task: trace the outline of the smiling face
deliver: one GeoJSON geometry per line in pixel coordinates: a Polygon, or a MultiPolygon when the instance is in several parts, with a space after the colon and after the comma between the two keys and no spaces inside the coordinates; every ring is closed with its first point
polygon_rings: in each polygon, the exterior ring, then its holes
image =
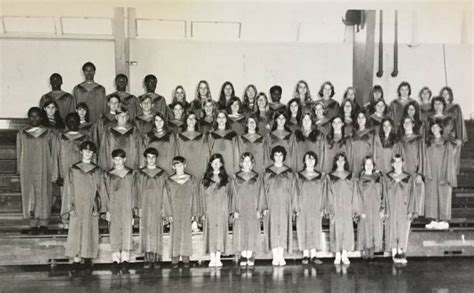
{"type": "Polygon", "coordinates": [[[416,110],[415,106],[414,105],[410,105],[409,107],[408,105],[407,113],[409,117],[414,118],[415,118],[416,110]]]}
{"type": "Polygon", "coordinates": [[[147,112],[147,114],[150,110],[151,111],[153,104],[151,100],[151,98],[145,98],[140,104],[141,109],[142,107],[143,112],[147,112]]]}
{"type": "Polygon", "coordinates": [[[441,101],[435,100],[433,105],[434,109],[435,112],[439,114],[444,112],[444,105],[441,101]]]}
{"type": "Polygon", "coordinates": [[[234,101],[231,105],[230,108],[231,106],[231,111],[233,114],[237,114],[240,110],[240,105],[238,101],[234,101]]]}
{"type": "Polygon", "coordinates": [[[441,92],[441,96],[445,99],[446,103],[450,103],[451,97],[449,91],[446,89],[445,89],[441,92]]]}
{"type": "Polygon", "coordinates": [[[345,116],[350,116],[352,113],[352,106],[351,102],[347,101],[346,101],[343,106],[343,109],[345,116]]]}
{"type": "Polygon", "coordinates": [[[189,114],[186,121],[187,125],[189,129],[195,129],[197,121],[196,116],[195,114],[189,114]]]}
{"type": "Polygon", "coordinates": [[[42,121],[42,116],[40,112],[38,111],[32,111],[29,116],[29,122],[31,126],[36,127],[40,126],[42,121]]]}
{"type": "Polygon", "coordinates": [[[360,128],[364,128],[366,124],[366,120],[367,120],[364,114],[363,113],[359,113],[357,116],[357,122],[360,128]]]}
{"type": "Polygon", "coordinates": [[[109,108],[112,113],[114,113],[119,110],[120,106],[120,100],[116,97],[111,97],[107,103],[109,108]]]}
{"type": "Polygon", "coordinates": [[[241,163],[242,169],[243,171],[248,172],[252,170],[253,168],[253,164],[252,160],[250,156],[245,156],[241,163]]]}
{"type": "Polygon", "coordinates": [[[374,169],[374,163],[372,159],[367,159],[366,161],[365,159],[364,169],[367,174],[372,174],[372,173],[374,169]]]}
{"type": "Polygon", "coordinates": [[[173,108],[173,112],[175,119],[181,119],[181,118],[183,114],[183,108],[180,104],[176,104],[173,108]]]}
{"type": "Polygon", "coordinates": [[[214,109],[213,103],[211,102],[206,102],[205,104],[204,102],[203,108],[204,112],[207,117],[212,117],[214,109]]]}
{"type": "Polygon", "coordinates": [[[274,161],[275,165],[282,165],[284,160],[284,154],[280,152],[276,152],[275,154],[274,152],[274,161]]]}
{"type": "Polygon", "coordinates": [[[289,105],[290,112],[292,115],[292,117],[296,117],[297,114],[299,109],[298,103],[295,101],[293,102],[289,105]]]}
{"type": "Polygon", "coordinates": [[[433,124],[431,127],[431,131],[433,134],[435,138],[440,138],[441,136],[441,129],[440,125],[436,124],[433,124]]]}
{"type": "Polygon", "coordinates": [[[177,101],[180,102],[184,102],[185,96],[185,92],[183,88],[179,87],[178,87],[175,92],[175,96],[177,101]]]}
{"type": "Polygon", "coordinates": [[[336,162],[337,169],[339,170],[343,170],[345,169],[346,159],[345,160],[344,156],[339,156],[336,162]]]}
{"type": "Polygon", "coordinates": [[[309,169],[313,170],[315,166],[316,162],[316,159],[311,155],[307,154],[304,159],[305,165],[307,169],[309,169]]]}
{"type": "Polygon", "coordinates": [[[57,111],[57,109],[54,103],[50,103],[49,105],[43,108],[45,111],[48,117],[54,117],[54,116],[57,111]]]}
{"type": "Polygon", "coordinates": [[[388,136],[392,130],[392,128],[393,128],[391,123],[389,123],[391,122],[387,120],[383,122],[382,127],[383,131],[386,136],[388,136]]]}
{"type": "Polygon", "coordinates": [[[342,129],[343,124],[342,120],[338,117],[334,119],[332,123],[333,130],[336,132],[340,132],[342,129]]]}
{"type": "Polygon", "coordinates": [[[379,115],[383,114],[386,108],[386,106],[384,102],[380,100],[375,104],[375,110],[379,115]]]}
{"type": "Polygon", "coordinates": [[[129,119],[129,117],[128,113],[124,112],[123,112],[116,115],[117,125],[120,126],[125,126],[127,123],[129,119]]]}
{"type": "Polygon", "coordinates": [[[233,87],[229,84],[228,84],[224,87],[223,91],[226,98],[231,98],[233,95],[233,87]]]}
{"type": "Polygon", "coordinates": [[[297,88],[297,92],[300,96],[301,97],[305,97],[307,93],[307,87],[305,83],[301,82],[299,82],[297,88]]]}
{"type": "Polygon", "coordinates": [[[173,169],[175,170],[177,175],[181,175],[185,173],[185,170],[186,164],[184,164],[181,162],[175,162],[173,165],[173,169]]]}
{"type": "Polygon", "coordinates": [[[147,166],[156,166],[157,158],[157,156],[153,154],[147,154],[145,159],[146,161],[147,166]]]}
{"type": "Polygon", "coordinates": [[[155,116],[155,118],[154,123],[157,130],[162,130],[164,127],[165,123],[163,119],[159,116],[155,116]]]}
{"type": "Polygon", "coordinates": [[[211,163],[211,166],[214,172],[216,173],[220,171],[220,169],[223,165],[222,161],[218,158],[214,159],[211,163]]]}
{"type": "Polygon", "coordinates": [[[427,89],[423,89],[421,93],[420,92],[420,96],[422,103],[429,103],[429,101],[431,97],[430,91],[427,89]]]}
{"type": "Polygon", "coordinates": [[[303,116],[302,121],[302,125],[304,130],[310,130],[312,127],[312,119],[310,115],[308,114],[307,114],[303,116]]]}
{"type": "Polygon", "coordinates": [[[332,89],[330,85],[329,84],[325,84],[323,87],[323,92],[322,90],[323,96],[324,99],[329,99],[331,97],[332,93],[332,89]]]}
{"type": "Polygon", "coordinates": [[[277,128],[280,129],[284,129],[286,121],[286,117],[282,114],[280,115],[276,118],[276,120],[277,128]]]}
{"type": "Polygon", "coordinates": [[[266,109],[267,103],[267,98],[266,100],[265,96],[262,95],[258,97],[257,102],[258,109],[262,111],[266,109]]]}
{"type": "Polygon", "coordinates": [[[248,118],[247,123],[247,127],[249,132],[254,132],[256,131],[257,123],[254,118],[248,118]]]}
{"type": "Polygon", "coordinates": [[[392,166],[397,173],[401,173],[403,169],[403,159],[401,158],[394,158],[392,164],[392,166]]]}
{"type": "Polygon", "coordinates": [[[246,91],[246,95],[250,103],[253,103],[255,99],[257,93],[256,92],[254,88],[252,87],[248,87],[246,91]]]}
{"type": "Polygon", "coordinates": [[[91,150],[87,149],[82,149],[84,150],[80,151],[83,163],[84,162],[89,162],[91,161],[94,154],[95,153],[91,150]]]}
{"type": "Polygon", "coordinates": [[[226,125],[227,119],[226,115],[222,112],[220,112],[216,117],[216,119],[217,125],[219,129],[225,129],[226,125]]]}
{"type": "Polygon", "coordinates": [[[317,104],[314,109],[315,114],[318,119],[320,119],[324,117],[324,109],[322,104],[317,104]]]}
{"type": "Polygon", "coordinates": [[[414,124],[411,118],[405,118],[403,122],[403,127],[406,133],[411,133],[413,130],[414,124]]]}
{"type": "Polygon", "coordinates": [[[95,70],[93,66],[89,65],[88,65],[84,67],[83,73],[84,75],[86,80],[91,81],[94,79],[95,74],[95,70]]]}
{"type": "Polygon", "coordinates": [[[206,83],[202,82],[201,82],[198,87],[199,96],[202,98],[207,98],[209,91],[209,89],[206,83]]]}

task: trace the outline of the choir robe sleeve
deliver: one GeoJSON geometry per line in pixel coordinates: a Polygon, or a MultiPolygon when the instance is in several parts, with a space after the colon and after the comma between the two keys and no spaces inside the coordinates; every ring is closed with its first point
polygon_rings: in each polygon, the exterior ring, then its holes
{"type": "Polygon", "coordinates": [[[62,213],[65,214],[72,212],[70,211],[75,211],[75,192],[73,182],[72,173],[69,169],[68,174],[64,180],[64,192],[69,195],[65,197],[62,199],[67,199],[61,202],[62,207],[61,208],[62,213]]]}
{"type": "Polygon", "coordinates": [[[419,159],[418,166],[418,173],[423,176],[425,177],[427,174],[429,167],[429,162],[427,158],[426,144],[424,139],[421,139],[420,143],[419,141],[418,156],[418,161],[419,159]]]}
{"type": "Polygon", "coordinates": [[[297,153],[298,151],[297,146],[297,142],[296,135],[292,134],[290,137],[289,142],[289,148],[287,151],[287,158],[286,160],[289,167],[295,172],[297,172],[297,153]]]}
{"type": "Polygon", "coordinates": [[[98,151],[98,162],[99,166],[103,168],[105,170],[107,170],[109,165],[109,161],[111,160],[111,151],[109,141],[107,138],[107,136],[106,132],[103,132],[101,140],[100,147],[98,151]]]}
{"type": "Polygon", "coordinates": [[[236,209],[236,199],[234,189],[233,179],[229,177],[229,181],[226,188],[227,189],[228,205],[228,210],[229,214],[233,214],[236,209]]]}
{"type": "Polygon", "coordinates": [[[65,179],[65,174],[67,174],[68,170],[62,170],[62,165],[60,162],[60,149],[61,149],[59,137],[55,137],[57,138],[53,141],[52,148],[52,176],[51,180],[52,182],[56,182],[59,178],[61,178],[65,179]]]}
{"type": "Polygon", "coordinates": [[[445,163],[443,164],[444,168],[445,176],[445,183],[450,185],[453,187],[457,187],[457,164],[456,157],[459,152],[460,154],[461,145],[461,141],[457,140],[456,142],[447,142],[447,146],[445,152],[444,158],[443,158],[445,163]]]}
{"type": "Polygon", "coordinates": [[[263,170],[262,174],[259,179],[259,189],[258,202],[257,206],[258,208],[258,212],[263,213],[263,211],[268,210],[267,193],[266,183],[264,171],[263,170]]]}
{"type": "Polygon", "coordinates": [[[408,208],[408,212],[411,213],[415,216],[422,216],[424,215],[425,201],[425,187],[424,183],[416,183],[416,177],[412,176],[408,184],[410,184],[409,194],[408,197],[409,201],[408,208]]]}
{"type": "Polygon", "coordinates": [[[324,174],[321,180],[322,182],[322,191],[321,196],[322,194],[321,201],[321,211],[322,215],[328,214],[327,213],[327,208],[328,202],[327,204],[328,199],[327,194],[328,196],[328,190],[327,192],[328,186],[328,178],[327,180],[328,175],[324,174]]]}
{"type": "Polygon", "coordinates": [[[163,218],[173,217],[173,213],[171,205],[171,192],[170,194],[168,187],[167,189],[167,184],[166,180],[163,184],[163,186],[162,190],[163,196],[162,211],[161,213],[163,218]]]}
{"type": "Polygon", "coordinates": [[[353,180],[352,204],[352,215],[355,216],[363,214],[367,213],[364,209],[363,205],[361,188],[360,184],[361,184],[360,180],[353,180]]]}
{"type": "Polygon", "coordinates": [[[236,181],[233,177],[230,183],[230,192],[232,195],[229,201],[229,213],[233,214],[234,213],[238,213],[240,212],[237,207],[240,206],[239,202],[239,198],[235,196],[237,194],[236,181]]]}
{"type": "Polygon", "coordinates": [[[16,163],[17,168],[16,169],[17,174],[19,175],[21,171],[22,150],[22,134],[23,130],[21,130],[17,133],[16,140],[16,154],[17,158],[16,163]]]}
{"type": "Polygon", "coordinates": [[[135,179],[137,175],[137,171],[133,171],[132,184],[131,204],[132,209],[137,208],[139,207],[138,202],[139,204],[138,197],[138,188],[137,183],[135,179]]]}
{"type": "Polygon", "coordinates": [[[292,177],[291,184],[291,212],[296,213],[299,211],[299,206],[298,199],[299,201],[298,194],[298,185],[296,173],[292,173],[291,176],[292,177]]]}
{"type": "Polygon", "coordinates": [[[468,140],[467,131],[464,119],[463,118],[462,111],[459,105],[453,105],[454,108],[452,112],[454,120],[455,126],[454,128],[455,130],[456,139],[460,139],[463,144],[467,142],[468,140]]]}
{"type": "Polygon", "coordinates": [[[381,175],[380,179],[382,184],[381,195],[381,203],[380,210],[385,216],[388,209],[388,204],[387,197],[388,191],[387,187],[388,187],[387,183],[387,179],[385,176],[381,175]]]}
{"type": "Polygon", "coordinates": [[[100,193],[99,191],[101,204],[100,212],[103,213],[108,212],[109,210],[109,189],[110,187],[108,182],[108,178],[106,174],[107,173],[104,173],[100,181],[100,193]]]}
{"type": "Polygon", "coordinates": [[[328,175],[327,183],[326,196],[326,201],[325,208],[327,215],[328,213],[330,217],[333,217],[335,215],[334,204],[333,185],[333,184],[332,180],[331,180],[328,175]]]}
{"type": "Polygon", "coordinates": [[[205,200],[205,188],[202,183],[202,180],[199,180],[196,184],[195,188],[196,192],[196,197],[195,204],[193,208],[198,216],[201,217],[205,215],[206,213],[206,209],[207,211],[204,198],[205,200]]]}

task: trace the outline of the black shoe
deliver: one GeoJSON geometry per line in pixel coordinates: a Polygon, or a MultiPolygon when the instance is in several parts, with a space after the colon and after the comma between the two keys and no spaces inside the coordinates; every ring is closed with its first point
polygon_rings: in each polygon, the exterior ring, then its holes
{"type": "Polygon", "coordinates": [[[111,272],[112,270],[112,274],[117,275],[120,271],[120,266],[118,262],[113,262],[111,272]]]}
{"type": "Polygon", "coordinates": [[[308,265],[309,263],[309,257],[305,257],[307,256],[303,257],[302,262],[303,265],[308,265]]]}
{"type": "Polygon", "coordinates": [[[190,260],[189,256],[182,256],[182,261],[185,268],[189,268],[191,264],[190,265],[190,260]]]}
{"type": "Polygon", "coordinates": [[[320,265],[324,263],[319,259],[316,257],[312,257],[311,260],[312,263],[316,265],[320,265]]]}
{"type": "Polygon", "coordinates": [[[85,258],[84,261],[84,265],[86,269],[92,269],[93,263],[92,264],[92,259],[90,258],[85,258]]]}
{"type": "Polygon", "coordinates": [[[47,226],[40,226],[39,228],[39,232],[41,235],[45,235],[49,234],[49,230],[47,226]]]}
{"type": "Polygon", "coordinates": [[[124,274],[129,274],[129,263],[126,261],[122,261],[124,262],[120,263],[120,269],[123,275],[124,274]]]}
{"type": "Polygon", "coordinates": [[[143,268],[146,269],[150,269],[152,266],[150,262],[146,261],[147,262],[144,262],[143,268]]]}
{"type": "Polygon", "coordinates": [[[32,227],[31,229],[30,227],[30,234],[33,235],[40,235],[40,228],[36,227],[32,227]]]}

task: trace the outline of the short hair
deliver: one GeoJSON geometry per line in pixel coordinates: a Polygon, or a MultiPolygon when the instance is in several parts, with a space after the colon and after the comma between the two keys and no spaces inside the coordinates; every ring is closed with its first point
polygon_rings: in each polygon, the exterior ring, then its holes
{"type": "Polygon", "coordinates": [[[116,116],[117,115],[125,113],[128,114],[129,112],[128,107],[122,105],[116,112],[116,116]]]}
{"type": "Polygon", "coordinates": [[[276,153],[280,153],[283,154],[283,160],[287,159],[286,158],[287,153],[286,149],[282,146],[280,145],[276,145],[278,146],[273,147],[271,151],[271,160],[274,161],[274,156],[276,153]]]}
{"type": "Polygon", "coordinates": [[[50,81],[54,78],[56,77],[62,80],[62,76],[58,73],[55,73],[51,74],[51,75],[49,79],[50,81]]]}
{"type": "Polygon", "coordinates": [[[120,103],[121,99],[119,95],[115,93],[111,94],[107,97],[107,102],[111,102],[109,101],[113,98],[119,99],[118,100],[120,103]]]}
{"type": "Polygon", "coordinates": [[[141,95],[139,98],[139,103],[141,103],[145,101],[146,99],[150,99],[151,102],[153,103],[153,102],[152,98],[148,95],[144,94],[146,95],[141,95]]]}
{"type": "Polygon", "coordinates": [[[227,107],[227,113],[231,114],[232,112],[231,108],[233,103],[237,102],[239,106],[239,108],[238,113],[242,113],[242,103],[239,97],[233,96],[229,101],[227,107]]]}
{"type": "Polygon", "coordinates": [[[255,165],[256,161],[254,155],[252,153],[248,152],[243,152],[245,153],[242,153],[239,159],[239,166],[242,167],[243,162],[246,157],[249,157],[251,161],[252,165],[255,165]]]}
{"type": "Polygon", "coordinates": [[[145,76],[144,81],[146,84],[149,80],[153,80],[157,81],[157,77],[156,76],[152,74],[149,74],[145,76]]]}
{"type": "Polygon", "coordinates": [[[323,93],[324,87],[325,85],[329,85],[331,88],[331,92],[332,92],[330,96],[332,98],[335,94],[335,89],[333,84],[329,81],[325,81],[321,86],[319,91],[318,94],[321,97],[323,97],[323,93]]]}
{"type": "Polygon", "coordinates": [[[345,171],[349,171],[350,169],[348,160],[346,155],[345,152],[339,152],[334,156],[333,165],[332,171],[335,171],[337,168],[337,162],[339,159],[339,158],[343,157],[345,161],[344,168],[345,171]]]}
{"type": "Polygon", "coordinates": [[[405,87],[404,86],[408,87],[409,91],[408,95],[410,96],[412,91],[411,90],[411,85],[406,81],[404,81],[400,83],[397,89],[397,93],[400,98],[400,91],[401,87],[405,87]]]}
{"type": "Polygon", "coordinates": [[[186,159],[182,156],[175,156],[172,160],[172,165],[174,165],[178,163],[186,164],[184,163],[186,163],[186,159]]]}
{"type": "Polygon", "coordinates": [[[454,99],[453,92],[452,88],[448,86],[443,87],[440,91],[440,96],[442,96],[443,91],[447,90],[446,91],[449,93],[449,98],[448,102],[451,103],[453,100],[454,99]]]}
{"type": "Polygon", "coordinates": [[[124,150],[120,149],[117,149],[113,150],[111,154],[112,158],[118,157],[125,158],[126,158],[126,152],[124,150]]]}
{"type": "Polygon", "coordinates": [[[157,158],[159,155],[159,153],[157,149],[152,147],[147,148],[144,152],[143,155],[146,158],[148,154],[153,155],[155,155],[157,158]]]}
{"type": "Polygon", "coordinates": [[[121,74],[117,74],[115,78],[115,81],[117,81],[117,79],[121,78],[125,78],[128,82],[128,78],[125,74],[119,73],[121,74]]]}
{"type": "Polygon", "coordinates": [[[270,91],[270,94],[276,92],[274,91],[279,91],[281,94],[282,90],[282,87],[278,85],[275,85],[271,87],[269,91],[270,91]]]}
{"type": "Polygon", "coordinates": [[[372,161],[373,167],[374,165],[374,169],[375,171],[376,163],[374,157],[370,155],[368,155],[364,157],[362,163],[362,169],[361,173],[366,171],[365,169],[365,165],[368,160],[372,161]]]}
{"type": "Polygon", "coordinates": [[[426,86],[424,86],[419,92],[419,97],[421,100],[421,95],[423,92],[423,91],[427,90],[429,94],[429,98],[433,97],[432,96],[432,92],[430,88],[426,86]]]}
{"type": "Polygon", "coordinates": [[[306,168],[306,163],[305,163],[307,155],[308,156],[313,157],[315,160],[315,168],[318,161],[318,157],[314,151],[309,151],[305,153],[303,157],[303,164],[306,168]]]}
{"type": "Polygon", "coordinates": [[[92,67],[95,72],[96,70],[96,69],[95,65],[91,62],[90,61],[85,63],[84,63],[82,67],[82,71],[85,71],[85,68],[88,67],[92,67]]]}
{"type": "Polygon", "coordinates": [[[404,162],[404,159],[402,155],[398,153],[394,155],[393,155],[391,159],[391,161],[392,165],[395,161],[395,160],[399,159],[403,160],[401,161],[404,162]]]}
{"type": "Polygon", "coordinates": [[[70,120],[70,119],[74,119],[78,122],[80,121],[80,117],[78,113],[76,112],[70,112],[72,113],[68,113],[65,117],[64,121],[66,122],[70,120]]]}
{"type": "Polygon", "coordinates": [[[443,105],[443,110],[445,110],[447,106],[447,103],[445,99],[441,96],[436,96],[431,99],[431,108],[434,112],[434,106],[435,102],[441,102],[443,105]]]}
{"type": "Polygon", "coordinates": [[[183,110],[185,109],[185,107],[183,103],[178,101],[175,101],[170,105],[170,109],[173,110],[174,110],[175,106],[180,105],[183,110]]]}
{"type": "Polygon", "coordinates": [[[95,153],[97,152],[97,147],[93,142],[88,140],[81,143],[79,147],[80,151],[87,150],[89,150],[95,153]]]}
{"type": "Polygon", "coordinates": [[[41,117],[43,113],[42,109],[41,109],[38,107],[30,107],[27,113],[28,118],[29,116],[30,118],[32,114],[36,112],[37,113],[38,113],[41,117]]]}

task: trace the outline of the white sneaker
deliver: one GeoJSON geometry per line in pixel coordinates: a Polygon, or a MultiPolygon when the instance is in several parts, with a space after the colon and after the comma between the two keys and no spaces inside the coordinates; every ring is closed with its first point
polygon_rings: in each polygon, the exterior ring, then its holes
{"type": "Polygon", "coordinates": [[[425,228],[430,229],[435,229],[437,228],[437,224],[439,224],[435,221],[431,221],[430,223],[425,225],[425,228]]]}
{"type": "Polygon", "coordinates": [[[445,221],[441,221],[443,222],[438,222],[436,226],[436,229],[441,230],[445,230],[449,229],[449,223],[445,221]]]}
{"type": "Polygon", "coordinates": [[[338,252],[335,257],[334,264],[341,264],[341,256],[338,252]]]}
{"type": "Polygon", "coordinates": [[[216,260],[215,263],[215,267],[222,267],[223,265],[224,264],[220,261],[222,260],[216,260]]]}
{"type": "Polygon", "coordinates": [[[286,262],[284,258],[281,258],[279,261],[279,265],[281,266],[285,266],[286,264],[286,262]]]}
{"type": "Polygon", "coordinates": [[[279,260],[275,258],[272,260],[272,265],[274,266],[278,266],[279,264],[279,260]]]}
{"type": "Polygon", "coordinates": [[[341,257],[342,263],[347,265],[350,264],[350,261],[346,255],[344,255],[341,257]]]}

